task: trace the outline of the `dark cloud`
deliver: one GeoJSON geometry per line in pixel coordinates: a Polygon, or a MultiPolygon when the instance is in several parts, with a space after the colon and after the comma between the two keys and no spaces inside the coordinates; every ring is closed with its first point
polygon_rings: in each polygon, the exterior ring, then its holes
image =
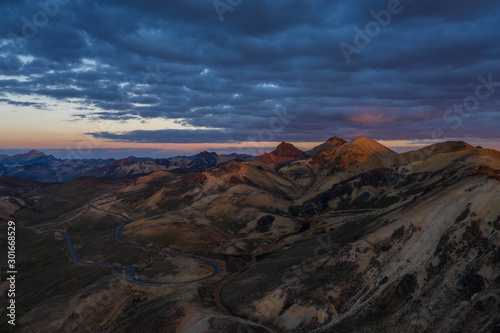
{"type": "Polygon", "coordinates": [[[27,102],[15,101],[3,98],[0,98],[0,102],[2,102],[6,103],[10,105],[28,107],[34,107],[38,109],[44,109],[46,108],[45,104],[41,103],[31,102],[27,102]]]}
{"type": "MultiPolygon", "coordinates": [[[[374,20],[371,11],[379,12],[387,8],[388,1],[313,1],[297,0],[255,1],[243,0],[230,11],[224,12],[222,22],[211,1],[186,0],[177,2],[120,0],[94,1],[75,0],[45,9],[38,2],[8,1],[2,4],[4,14],[0,26],[0,82],[2,101],[12,104],[20,103],[9,99],[11,95],[45,96],[64,101],[77,98],[82,114],[74,115],[75,119],[107,119],[121,121],[129,119],[162,117],[175,120],[183,125],[210,128],[196,131],[188,130],[134,131],[127,133],[92,133],[114,140],[145,142],[199,143],[204,142],[238,142],[253,138],[273,136],[273,140],[320,141],[333,135],[350,137],[363,134],[378,139],[430,139],[437,128],[449,136],[491,138],[498,136],[491,119],[498,120],[500,86],[491,87],[494,91],[467,118],[456,112],[444,118],[448,109],[474,95],[479,82],[478,77],[492,75],[494,81],[500,81],[500,8],[497,1],[400,0],[401,12],[392,16],[390,22],[354,53],[349,64],[339,46],[342,42],[355,46],[356,27],[364,30],[367,23],[374,20]],[[278,105],[285,106],[291,118],[281,124],[279,131],[273,128],[274,110],[278,105]],[[19,81],[18,76],[28,77],[27,81],[19,81]]],[[[58,0],[41,0],[54,5],[58,0]]]]}

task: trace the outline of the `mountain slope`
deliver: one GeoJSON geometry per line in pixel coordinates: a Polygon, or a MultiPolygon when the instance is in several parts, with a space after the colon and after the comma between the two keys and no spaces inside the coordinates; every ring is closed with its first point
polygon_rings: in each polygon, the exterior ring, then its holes
{"type": "Polygon", "coordinates": [[[344,140],[335,136],[329,139],[324,143],[315,147],[312,149],[304,153],[305,156],[310,157],[311,157],[327,149],[334,148],[335,148],[342,145],[348,142],[344,140]]]}
{"type": "Polygon", "coordinates": [[[389,166],[398,162],[399,155],[377,142],[365,137],[359,137],[349,142],[335,137],[323,144],[317,147],[312,150],[312,156],[292,162],[287,166],[280,169],[279,172],[286,177],[295,181],[302,188],[301,193],[302,200],[308,199],[320,192],[329,188],[334,184],[359,174],[375,169],[389,166]]]}
{"type": "Polygon", "coordinates": [[[303,203],[297,214],[315,226],[308,236],[263,258],[229,283],[221,292],[222,302],[234,313],[242,317],[278,326],[284,332],[454,332],[491,332],[499,324],[500,286],[500,157],[497,152],[466,147],[468,149],[446,149],[447,153],[436,154],[422,161],[371,170],[334,184],[330,189],[303,203]]]}
{"type": "Polygon", "coordinates": [[[399,155],[377,142],[365,137],[359,137],[351,141],[322,151],[311,158],[311,164],[316,164],[322,167],[335,168],[346,168],[355,165],[365,164],[364,169],[371,169],[391,165],[397,161],[396,156],[399,155]]]}
{"type": "MultiPolygon", "coordinates": [[[[125,214],[136,221],[124,228],[124,237],[129,241],[209,258],[219,262],[225,270],[221,278],[163,290],[126,285],[130,294],[113,301],[110,312],[95,313],[102,331],[124,326],[124,318],[141,325],[151,320],[150,312],[160,319],[155,329],[175,332],[206,331],[245,331],[249,326],[257,331],[306,332],[497,332],[500,324],[500,152],[454,142],[433,145],[418,153],[421,158],[411,158],[412,154],[398,154],[368,138],[360,137],[348,142],[335,137],[305,153],[286,143],[256,161],[231,160],[211,167],[212,153],[200,155],[199,163],[209,167],[199,172],[190,167],[187,174],[168,171],[156,171],[143,176],[111,181],[98,178],[81,178],[44,189],[47,193],[77,201],[89,201],[100,208],[125,214]]],[[[142,269],[160,279],[183,278],[199,274],[199,268],[175,262],[162,266],[147,253],[121,253],[134,249],[115,248],[113,235],[118,225],[109,224],[108,218],[78,205],[59,214],[61,202],[45,200],[26,189],[12,196],[23,201],[5,199],[2,204],[22,223],[57,226],[73,234],[82,251],[96,260],[114,258],[113,262],[135,263],[139,256],[142,269]],[[106,225],[107,237],[100,235],[106,225]]],[[[72,323],[73,304],[81,304],[81,294],[91,299],[102,290],[85,283],[78,291],[56,298],[49,295],[45,306],[57,301],[61,323],[72,323]]],[[[44,307],[29,299],[32,310],[18,313],[28,329],[38,328],[36,317],[44,307]]],[[[124,160],[115,164],[117,173],[149,163],[124,160]]],[[[108,286],[108,279],[102,278],[96,284],[108,286]]],[[[177,163],[193,162],[195,156],[177,163]]]]}

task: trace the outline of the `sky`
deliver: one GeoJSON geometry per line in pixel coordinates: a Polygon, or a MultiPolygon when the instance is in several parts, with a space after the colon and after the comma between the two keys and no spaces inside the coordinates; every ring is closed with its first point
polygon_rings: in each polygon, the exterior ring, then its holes
{"type": "Polygon", "coordinates": [[[453,0],[360,0],[356,1],[290,0],[217,0],[211,1],[107,0],[97,1],[75,0],[4,0],[0,5],[0,151],[32,149],[57,152],[58,157],[89,157],[99,155],[182,155],[203,150],[252,153],[270,149],[283,140],[308,149],[334,136],[349,140],[361,135],[374,139],[400,152],[439,141],[458,140],[500,150],[500,3],[496,0],[457,1],[453,0]]]}

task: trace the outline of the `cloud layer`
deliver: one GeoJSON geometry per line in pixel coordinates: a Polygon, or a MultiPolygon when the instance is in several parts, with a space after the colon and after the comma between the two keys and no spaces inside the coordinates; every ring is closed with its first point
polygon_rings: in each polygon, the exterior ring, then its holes
{"type": "Polygon", "coordinates": [[[107,119],[119,121],[164,117],[198,130],[169,129],[150,131],[140,130],[122,133],[92,132],[87,134],[125,142],[214,143],[253,141],[321,141],[333,135],[349,138],[364,135],[377,139],[429,139],[452,137],[498,139],[500,83],[500,30],[500,8],[497,1],[406,0],[399,3],[373,0],[351,1],[260,0],[214,1],[185,0],[177,2],[117,0],[98,1],[70,0],[14,1],[3,1],[3,18],[0,24],[0,101],[17,106],[31,106],[44,110],[43,97],[75,103],[82,112],[67,116],[79,121],[107,119]],[[341,46],[342,42],[356,49],[347,60],[341,46]],[[15,96],[32,96],[37,102],[20,102],[15,96]],[[397,6],[397,13],[387,17],[388,6],[397,6]],[[480,78],[495,82],[485,87],[480,78]]]}

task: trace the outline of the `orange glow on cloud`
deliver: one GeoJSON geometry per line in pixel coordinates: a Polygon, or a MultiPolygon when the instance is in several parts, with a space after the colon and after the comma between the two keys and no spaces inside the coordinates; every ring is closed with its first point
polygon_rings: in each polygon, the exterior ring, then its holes
{"type": "MultiPolygon", "coordinates": [[[[274,149],[281,142],[202,143],[147,143],[117,142],[105,139],[96,138],[92,136],[79,133],[72,127],[73,123],[58,127],[58,132],[54,132],[54,127],[46,128],[41,125],[37,127],[31,126],[22,128],[13,124],[4,124],[0,136],[0,149],[35,149],[42,150],[51,149],[88,150],[103,148],[111,149],[132,148],[143,149],[150,148],[168,151],[190,152],[195,153],[206,150],[226,150],[226,152],[236,152],[240,151],[252,154],[260,154],[274,149]]],[[[351,116],[351,120],[357,122],[387,122],[394,121],[397,117],[395,109],[384,113],[376,114],[364,113],[351,116]]],[[[426,145],[412,140],[382,140],[381,143],[388,147],[406,148],[405,150],[416,149],[426,145]]],[[[469,143],[473,145],[480,145],[486,148],[500,149],[500,143],[495,140],[485,140],[471,139],[469,143]]],[[[324,142],[290,142],[304,151],[310,149],[324,142]]]]}
{"type": "Polygon", "coordinates": [[[363,114],[355,115],[350,117],[350,120],[354,122],[391,122],[397,119],[396,115],[397,111],[393,110],[389,110],[389,111],[385,113],[375,114],[363,114]]]}

